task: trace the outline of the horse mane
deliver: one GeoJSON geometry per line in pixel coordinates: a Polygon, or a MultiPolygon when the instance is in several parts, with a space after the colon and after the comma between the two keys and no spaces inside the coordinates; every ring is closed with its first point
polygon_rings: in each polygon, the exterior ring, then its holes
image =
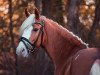
{"type": "MultiPolygon", "coordinates": [[[[67,35],[67,37],[66,38],[71,42],[75,44],[78,44],[78,43],[84,45],[86,48],[88,48],[88,44],[85,43],[85,42],[82,41],[82,39],[77,36],[75,34],[73,34],[74,33],[66,29],[67,29],[57,23],[59,24],[51,19],[49,19],[44,16],[42,16],[43,18],[47,19],[49,22],[51,22],[53,25],[56,25],[58,28],[60,28],[60,30],[58,30],[61,33],[62,32],[63,36],[67,35]],[[63,30],[61,31],[61,30],[63,30]],[[64,31],[66,31],[64,32],[64,31]],[[67,32],[65,33],[65,32],[67,32]]],[[[57,29],[57,28],[56,29],[57,29]]]]}

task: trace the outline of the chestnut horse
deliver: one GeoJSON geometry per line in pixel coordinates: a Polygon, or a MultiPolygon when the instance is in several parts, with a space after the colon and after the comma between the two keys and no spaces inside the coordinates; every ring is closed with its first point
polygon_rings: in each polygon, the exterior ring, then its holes
{"type": "Polygon", "coordinates": [[[20,28],[20,36],[21,36],[19,44],[17,48],[16,52],[18,56],[29,57],[30,54],[35,54],[40,46],[43,47],[46,52],[49,56],[53,62],[55,67],[54,75],[100,75],[100,49],[98,48],[88,48],[87,44],[85,43],[78,37],[71,32],[61,26],[57,23],[52,20],[49,19],[43,16],[40,16],[38,11],[36,8],[34,14],[30,14],[26,8],[25,12],[27,19],[23,22],[21,27],[20,28]]]}

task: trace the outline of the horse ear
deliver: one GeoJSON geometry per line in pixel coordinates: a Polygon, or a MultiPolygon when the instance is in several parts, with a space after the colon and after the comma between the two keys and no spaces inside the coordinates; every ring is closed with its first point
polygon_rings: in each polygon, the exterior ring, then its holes
{"type": "Polygon", "coordinates": [[[25,14],[27,18],[30,14],[27,9],[26,7],[25,10],[25,14]]]}
{"type": "Polygon", "coordinates": [[[40,16],[39,13],[38,9],[36,7],[35,10],[35,18],[38,20],[40,16]]]}

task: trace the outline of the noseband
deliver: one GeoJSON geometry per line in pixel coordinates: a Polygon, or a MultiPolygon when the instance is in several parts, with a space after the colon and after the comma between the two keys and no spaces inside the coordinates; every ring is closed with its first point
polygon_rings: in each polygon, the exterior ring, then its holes
{"type": "Polygon", "coordinates": [[[35,52],[34,48],[35,50],[35,48],[40,35],[41,34],[42,34],[41,37],[41,44],[42,46],[43,37],[44,31],[43,33],[44,21],[40,21],[42,22],[37,22],[33,24],[37,24],[41,25],[41,27],[38,35],[36,41],[32,44],[27,38],[23,37],[21,37],[19,41],[23,42],[23,44],[24,44],[26,48],[28,53],[32,52],[31,53],[35,52]]]}

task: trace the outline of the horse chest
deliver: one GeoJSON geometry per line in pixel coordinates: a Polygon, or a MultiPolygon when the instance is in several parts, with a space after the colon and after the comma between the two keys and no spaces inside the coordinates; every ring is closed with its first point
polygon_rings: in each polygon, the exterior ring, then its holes
{"type": "Polygon", "coordinates": [[[61,64],[57,66],[55,70],[55,74],[53,75],[70,75],[71,64],[72,58],[71,56],[66,62],[61,64]]]}

